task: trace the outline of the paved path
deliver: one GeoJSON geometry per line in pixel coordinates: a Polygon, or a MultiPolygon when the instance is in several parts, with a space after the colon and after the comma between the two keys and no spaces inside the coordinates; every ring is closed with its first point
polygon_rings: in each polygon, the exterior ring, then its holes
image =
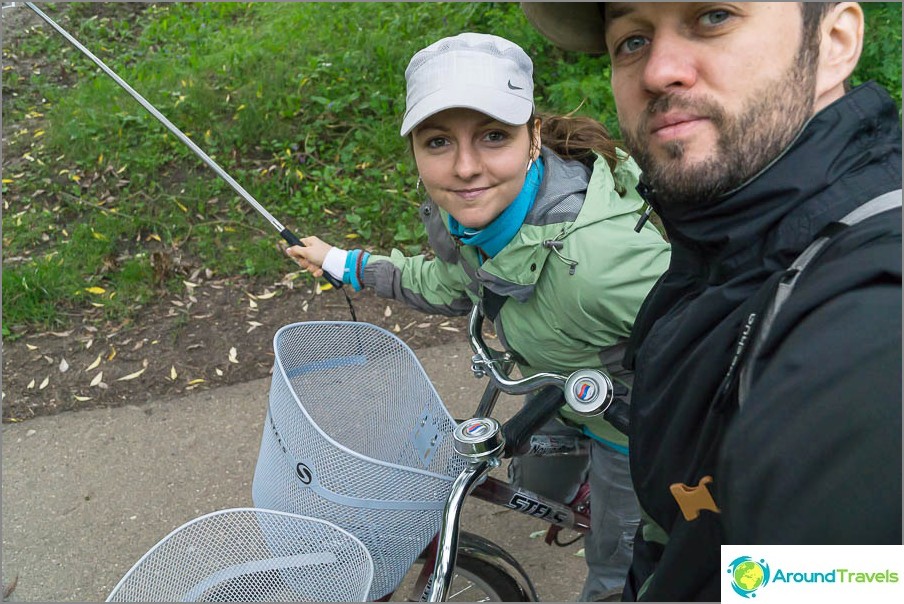
{"type": "MultiPolygon", "coordinates": [[[[270,380],[262,380],[145,405],[67,413],[2,426],[2,578],[4,585],[19,575],[11,601],[103,601],[117,581],[143,553],[174,528],[195,517],[223,508],[252,506],[250,493],[268,395],[270,380]]],[[[546,546],[541,539],[530,539],[530,534],[546,527],[545,523],[473,500],[467,504],[463,527],[492,539],[515,556],[532,577],[543,600],[566,601],[577,599],[585,572],[583,560],[575,556],[580,544],[563,549],[546,546]]],[[[417,355],[451,413],[460,418],[472,414],[485,381],[472,378],[469,369],[470,351],[461,343],[421,350],[417,355]]],[[[508,398],[500,401],[496,416],[503,419],[514,411],[518,401],[508,398]]]]}

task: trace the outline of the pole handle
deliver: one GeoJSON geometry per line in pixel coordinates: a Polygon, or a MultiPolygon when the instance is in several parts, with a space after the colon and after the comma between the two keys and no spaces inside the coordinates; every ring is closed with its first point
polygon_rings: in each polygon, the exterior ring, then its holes
{"type": "MultiPolygon", "coordinates": [[[[294,233],[286,227],[280,231],[280,235],[288,242],[290,246],[295,246],[306,247],[294,233]]],[[[328,272],[324,271],[323,275],[329,283],[338,289],[343,289],[343,283],[328,272]]]]}

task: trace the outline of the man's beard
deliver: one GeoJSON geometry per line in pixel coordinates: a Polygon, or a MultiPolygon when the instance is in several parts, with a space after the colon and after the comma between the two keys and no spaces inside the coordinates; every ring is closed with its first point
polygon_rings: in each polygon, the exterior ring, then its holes
{"type": "Polygon", "coordinates": [[[784,75],[753,94],[739,115],[728,115],[720,105],[710,98],[673,95],[662,96],[651,101],[644,116],[634,132],[623,128],[626,143],[644,174],[644,181],[656,191],[657,198],[672,206],[697,205],[713,200],[743,184],[777,158],[796,137],[803,124],[812,114],[815,101],[815,57],[807,49],[801,51],[795,62],[784,75]],[[686,145],[681,141],[672,141],[663,146],[668,159],[657,159],[644,143],[649,137],[649,121],[656,115],[672,109],[685,110],[710,120],[718,133],[718,139],[710,157],[693,165],[682,165],[686,145]]]}

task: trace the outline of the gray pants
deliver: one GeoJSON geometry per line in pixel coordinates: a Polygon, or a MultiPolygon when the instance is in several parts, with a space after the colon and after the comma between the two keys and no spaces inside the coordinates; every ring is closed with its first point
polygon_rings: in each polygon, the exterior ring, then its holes
{"type": "MultiPolygon", "coordinates": [[[[633,490],[627,456],[591,439],[591,456],[534,457],[514,458],[509,467],[509,476],[516,485],[543,496],[560,501],[571,502],[582,483],[589,478],[591,496],[591,532],[585,536],[584,545],[588,574],[581,596],[581,601],[592,601],[604,593],[623,588],[632,557],[633,541],[640,519],[639,505],[633,490]]],[[[560,435],[581,435],[580,431],[553,419],[537,433],[560,435]]]]}

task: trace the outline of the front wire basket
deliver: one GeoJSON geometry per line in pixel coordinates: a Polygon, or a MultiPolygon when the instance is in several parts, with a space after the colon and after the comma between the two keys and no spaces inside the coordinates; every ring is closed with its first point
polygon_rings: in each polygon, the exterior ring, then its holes
{"type": "Polygon", "coordinates": [[[453,454],[451,433],[456,425],[411,349],[392,334],[371,324],[344,322],[308,322],[284,326],[274,337],[275,361],[268,408],[252,490],[254,505],[329,520],[360,538],[374,558],[374,582],[368,599],[376,600],[393,591],[424,548],[439,530],[444,506],[453,481],[466,464],[453,454]]]}
{"type": "Polygon", "coordinates": [[[132,567],[107,598],[108,602],[295,602],[366,601],[373,578],[373,561],[365,546],[354,536],[327,521],[277,511],[249,508],[235,508],[212,513],[190,521],[175,530],[159,542],[132,567]]]}

